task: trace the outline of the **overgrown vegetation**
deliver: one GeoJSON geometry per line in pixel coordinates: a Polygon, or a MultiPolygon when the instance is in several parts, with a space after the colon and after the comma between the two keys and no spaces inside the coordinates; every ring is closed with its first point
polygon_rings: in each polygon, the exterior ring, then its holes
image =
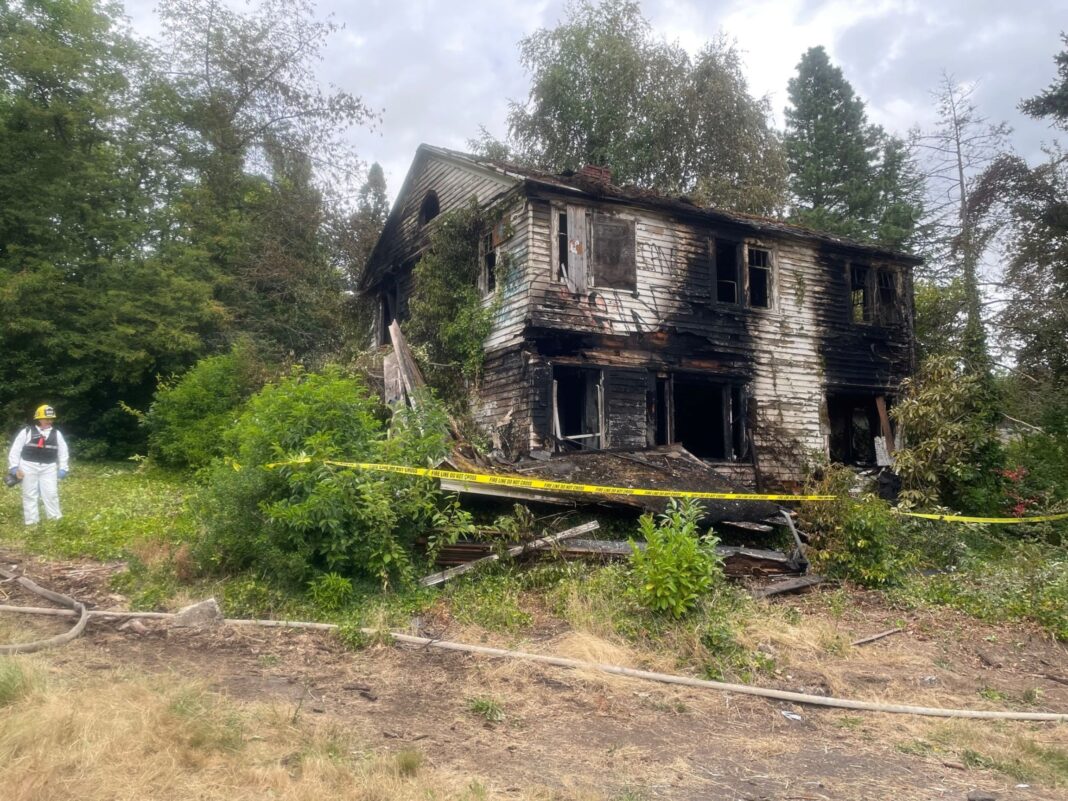
{"type": "Polygon", "coordinates": [[[1068,642],[1068,550],[1033,541],[1008,541],[1001,537],[980,534],[969,537],[970,543],[964,547],[960,556],[944,571],[928,576],[917,575],[910,578],[901,595],[907,602],[949,606],[983,620],[999,622],[1024,620],[1036,624],[1056,638],[1068,642]]]}
{"type": "Polygon", "coordinates": [[[237,417],[239,407],[263,385],[268,375],[268,369],[256,352],[252,343],[246,340],[234,346],[228,353],[202,359],[188,371],[180,376],[160,381],[151,406],[143,421],[148,433],[149,455],[160,464],[178,467],[201,468],[222,455],[224,448],[224,434],[237,417]]]}
{"type": "Polygon", "coordinates": [[[851,469],[830,464],[819,469],[819,476],[805,485],[808,493],[834,495],[835,501],[802,504],[799,509],[799,526],[813,537],[810,556],[818,573],[829,577],[848,579],[866,587],[881,587],[897,583],[903,575],[906,567],[901,553],[895,546],[901,518],[894,516],[888,503],[870,494],[855,499],[851,494],[858,477],[851,469]]]}
{"type": "Polygon", "coordinates": [[[1003,458],[994,426],[996,418],[989,386],[984,376],[962,370],[952,356],[938,356],[926,360],[918,375],[903,382],[903,396],[891,412],[905,436],[906,446],[895,453],[895,470],[902,479],[902,501],[913,506],[942,505],[971,514],[1002,513],[999,470],[1003,458]]]}
{"type": "MultiPolygon", "coordinates": [[[[406,323],[405,330],[413,343],[425,349],[430,383],[441,391],[454,405],[463,406],[465,383],[478,375],[483,361],[483,342],[490,332],[496,308],[496,294],[490,302],[484,302],[480,288],[480,278],[482,270],[480,243],[500,221],[493,213],[481,209],[473,202],[466,206],[443,214],[433,220],[427,249],[414,268],[412,293],[409,300],[410,318],[406,323]]],[[[495,266],[497,287],[501,287],[506,276],[507,259],[503,259],[495,266]]]]}
{"type": "MultiPolygon", "coordinates": [[[[446,422],[441,406],[427,396],[417,410],[398,410],[388,424],[379,414],[379,406],[359,378],[345,375],[339,368],[328,368],[319,374],[298,371],[254,395],[226,437],[226,458],[213,464],[197,503],[206,531],[194,550],[201,563],[213,571],[260,573],[285,584],[303,585],[321,573],[336,572],[344,576],[362,577],[386,585],[409,582],[414,574],[414,541],[437,517],[440,495],[430,481],[325,464],[324,460],[358,461],[425,466],[446,454],[446,422]],[[290,463],[295,458],[308,459],[307,463],[290,463]]],[[[467,522],[458,508],[454,513],[459,527],[467,522]]]]}

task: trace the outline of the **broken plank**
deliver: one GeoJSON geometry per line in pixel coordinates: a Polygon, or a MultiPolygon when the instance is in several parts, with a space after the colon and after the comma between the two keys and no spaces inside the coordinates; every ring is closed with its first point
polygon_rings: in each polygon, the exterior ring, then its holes
{"type": "Polygon", "coordinates": [[[404,388],[413,406],[417,405],[416,390],[421,390],[426,387],[426,383],[396,320],[393,320],[389,325],[390,336],[404,388]]]}
{"type": "Polygon", "coordinates": [[[451,492],[475,494],[485,496],[504,498],[514,500],[526,501],[573,507],[577,504],[574,499],[563,497],[559,495],[551,495],[528,489],[481,484],[467,481],[447,479],[441,479],[440,484],[442,490],[451,492]]]}
{"type": "MultiPolygon", "coordinates": [[[[513,558],[525,552],[542,549],[556,543],[597,529],[600,524],[596,521],[591,521],[559,533],[538,539],[528,543],[510,548],[504,553],[504,558],[513,558]]],[[[497,561],[501,558],[499,554],[492,554],[483,558],[427,576],[420,580],[420,585],[428,587],[441,584],[456,576],[472,571],[485,564],[497,561]]]]}
{"type": "Polygon", "coordinates": [[[776,595],[802,591],[819,584],[823,581],[822,577],[815,575],[806,575],[752,590],[750,594],[755,599],[762,599],[776,595]]]}
{"type": "Polygon", "coordinates": [[[851,646],[861,646],[884,638],[896,634],[904,632],[904,628],[899,627],[881,632],[852,642],[851,646]]]}
{"type": "Polygon", "coordinates": [[[893,435],[888,415],[886,400],[884,395],[877,395],[875,398],[875,403],[880,423],[881,435],[885,441],[885,447],[888,455],[892,456],[894,452],[894,446],[893,435]]]}

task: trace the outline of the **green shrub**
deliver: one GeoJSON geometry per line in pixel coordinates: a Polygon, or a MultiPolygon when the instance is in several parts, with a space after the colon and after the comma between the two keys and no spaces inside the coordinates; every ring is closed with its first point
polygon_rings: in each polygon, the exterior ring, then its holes
{"type": "Polygon", "coordinates": [[[154,400],[143,421],[148,433],[149,454],[160,463],[172,466],[199,468],[206,466],[223,452],[223,435],[236,419],[240,405],[265,382],[265,368],[248,343],[236,344],[229,353],[202,359],[182,376],[159,383],[154,400]]]}
{"type": "Polygon", "coordinates": [[[902,480],[901,500],[905,504],[918,507],[941,505],[973,515],[1001,514],[1004,506],[1001,472],[1002,456],[995,426],[998,415],[992,412],[993,403],[982,376],[961,371],[953,358],[942,356],[927,359],[917,375],[903,382],[903,396],[891,412],[904,434],[906,447],[896,450],[895,470],[902,480]]]}
{"type": "Polygon", "coordinates": [[[355,591],[351,580],[336,573],[332,572],[318,576],[308,582],[308,593],[313,604],[319,609],[326,612],[336,612],[353,601],[355,597],[355,591]]]}
{"type": "Polygon", "coordinates": [[[807,483],[805,493],[834,495],[837,500],[802,504],[798,514],[798,523],[812,538],[813,551],[811,557],[815,568],[828,577],[847,579],[868,587],[888,586],[899,582],[905,569],[903,554],[894,546],[903,519],[895,515],[888,503],[872,495],[865,495],[859,499],[850,498],[849,493],[857,478],[849,468],[833,465],[824,468],[820,477],[807,483]]]}
{"type": "Polygon", "coordinates": [[[197,502],[206,532],[195,553],[205,567],[225,572],[253,572],[300,587],[318,573],[335,572],[343,576],[366,577],[382,584],[409,581],[413,576],[413,544],[434,522],[441,496],[430,480],[327,465],[323,460],[377,462],[424,467],[447,453],[446,417],[440,405],[425,397],[418,410],[398,410],[387,428],[379,405],[359,378],[347,376],[334,366],[318,374],[297,372],[253,395],[225,438],[228,458],[216,461],[207,474],[208,481],[197,502]],[[310,462],[269,467],[273,463],[290,461],[298,454],[306,455],[310,462]]]}
{"type": "Polygon", "coordinates": [[[700,598],[722,577],[722,561],[714,549],[719,540],[710,531],[702,537],[697,529],[703,510],[700,504],[689,499],[679,502],[672,498],[666,512],[656,521],[651,514],[643,515],[638,526],[647,546],[642,551],[632,539],[630,562],[639,601],[646,608],[680,618],[692,609],[700,598]]]}

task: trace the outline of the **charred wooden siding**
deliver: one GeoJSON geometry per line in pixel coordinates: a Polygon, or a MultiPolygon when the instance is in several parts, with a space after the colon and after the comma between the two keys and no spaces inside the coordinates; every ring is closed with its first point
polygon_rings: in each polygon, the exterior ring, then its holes
{"type": "MultiPolygon", "coordinates": [[[[411,269],[435,223],[421,224],[420,210],[429,192],[434,192],[442,215],[475,199],[482,207],[493,204],[504,213],[505,234],[494,238],[500,268],[496,288],[482,301],[495,309],[494,327],[485,343],[486,359],[480,381],[472,390],[474,417],[499,447],[511,452],[553,447],[553,365],[600,368],[602,374],[607,447],[641,447],[649,443],[656,375],[699,375],[745,391],[743,406],[763,474],[771,479],[795,480],[807,452],[826,452],[828,392],[892,393],[913,367],[911,258],[893,256],[775,223],[698,209],[669,199],[621,198],[623,190],[569,185],[533,178],[437,148],[422,146],[361,283],[365,292],[396,291],[402,314],[410,291],[411,269]],[[628,249],[625,273],[606,273],[615,287],[598,286],[597,271],[606,267],[602,260],[581,255],[582,277],[566,276],[582,292],[570,292],[554,261],[559,221],[580,219],[568,213],[568,206],[589,212],[591,229],[582,231],[581,243],[593,242],[593,220],[620,232],[634,231],[633,264],[628,249]],[[738,244],[743,264],[747,247],[765,250],[771,266],[767,309],[719,303],[715,263],[717,239],[738,244]],[[850,264],[893,272],[901,311],[895,319],[856,323],[851,314],[850,264]]],[[[752,481],[752,465],[738,455],[721,469],[734,477],[752,481]]]]}
{"type": "MultiPolygon", "coordinates": [[[[826,246],[791,237],[749,237],[744,228],[710,227],[643,210],[617,207],[609,211],[636,223],[637,287],[635,291],[591,287],[587,295],[572,295],[553,273],[553,217],[559,206],[540,199],[532,202],[530,239],[524,272],[529,287],[528,338],[539,355],[551,361],[609,367],[606,398],[611,446],[641,446],[645,440],[645,388],[638,372],[624,373],[620,367],[697,371],[747,383],[754,439],[764,472],[775,479],[795,479],[805,452],[825,452],[825,396],[830,387],[892,390],[911,367],[911,282],[907,265],[889,265],[900,273],[903,314],[899,325],[883,327],[850,322],[848,275],[849,253],[828,253],[826,246]],[[769,250],[773,261],[770,308],[748,308],[715,302],[710,239],[724,238],[769,250]]],[[[533,418],[532,444],[539,445],[537,433],[547,431],[533,418]]]]}
{"type": "Polygon", "coordinates": [[[475,170],[436,155],[430,150],[421,150],[408,175],[398,201],[401,205],[393,210],[362,277],[361,291],[376,296],[384,292],[393,294],[397,301],[397,311],[402,320],[405,316],[411,287],[411,270],[436,222],[421,220],[421,210],[429,193],[434,193],[439,216],[462,207],[473,200],[481,206],[501,197],[516,185],[516,180],[484,170],[475,170]]]}

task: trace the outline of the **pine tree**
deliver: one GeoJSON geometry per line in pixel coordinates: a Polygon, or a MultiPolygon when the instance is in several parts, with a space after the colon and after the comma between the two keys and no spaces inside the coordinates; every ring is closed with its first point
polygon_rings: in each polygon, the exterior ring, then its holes
{"type": "Polygon", "coordinates": [[[789,171],[793,221],[825,232],[861,239],[867,239],[878,203],[878,131],[868,124],[864,105],[838,67],[832,65],[824,47],[813,47],[806,52],[798,65],[798,74],[787,83],[790,104],[785,113],[786,122],[785,147],[789,171]]]}

